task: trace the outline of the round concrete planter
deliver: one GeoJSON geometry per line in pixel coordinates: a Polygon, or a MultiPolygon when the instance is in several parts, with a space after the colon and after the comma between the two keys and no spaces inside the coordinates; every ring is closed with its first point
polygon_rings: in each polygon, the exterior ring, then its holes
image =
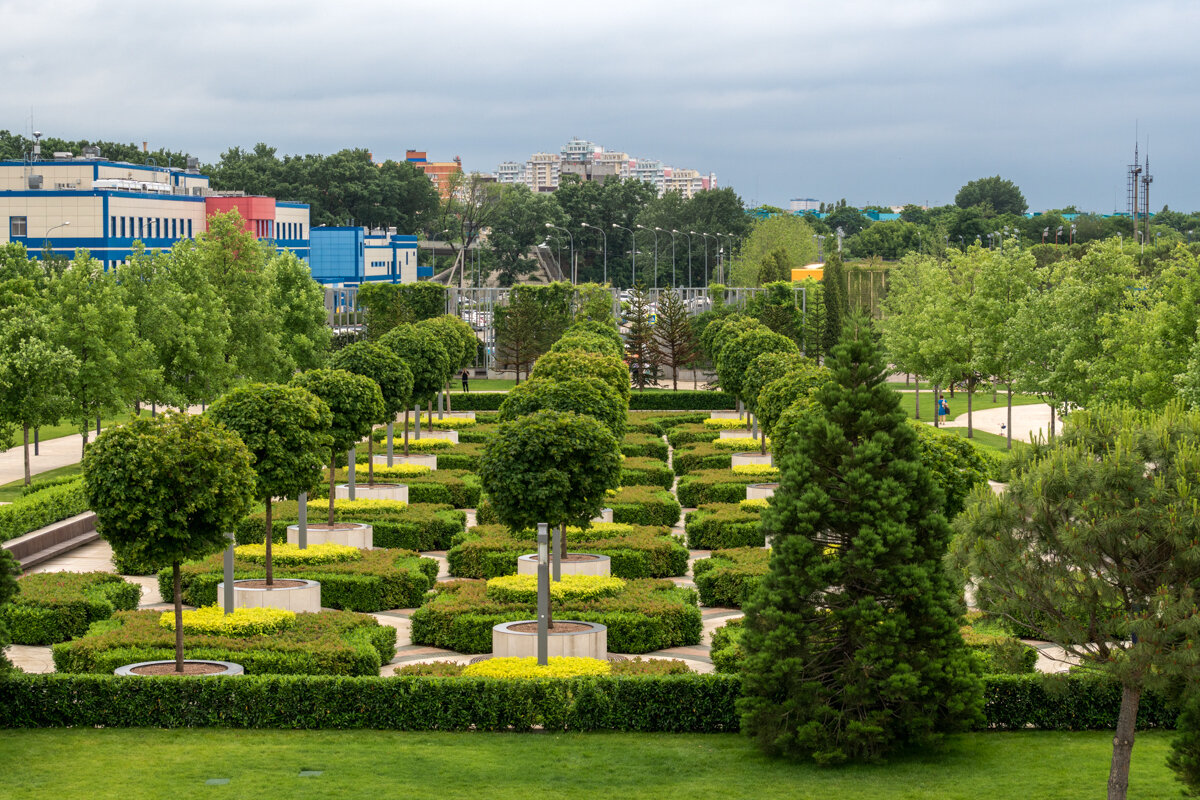
{"type": "Polygon", "coordinates": [[[710,412],[710,418],[715,419],[741,419],[745,416],[744,411],[741,415],[735,410],[715,410],[710,412]]]}
{"type": "Polygon", "coordinates": [[[755,499],[768,499],[772,497],[779,485],[778,483],[766,483],[762,484],[751,484],[746,487],[746,499],[752,500],[755,499]]]}
{"type": "MultiPolygon", "coordinates": [[[[299,613],[315,613],[321,611],[320,596],[320,583],[316,581],[290,578],[278,578],[279,582],[301,580],[303,585],[291,587],[252,588],[241,585],[249,581],[234,580],[234,608],[252,608],[263,607],[283,609],[299,613]]],[[[217,597],[222,596],[224,585],[222,581],[217,586],[217,597]]]]}
{"type": "Polygon", "coordinates": [[[733,453],[731,459],[731,466],[750,465],[758,465],[762,464],[769,465],[773,465],[773,456],[769,453],[765,455],[757,452],[741,452],[739,453],[733,453]]]}
{"type": "MultiPolygon", "coordinates": [[[[437,470],[437,454],[410,454],[409,456],[397,455],[393,454],[393,465],[406,465],[425,466],[435,471],[437,470]]],[[[376,455],[374,461],[376,466],[387,466],[387,457],[376,455]]]]}
{"type": "MultiPolygon", "coordinates": [[[[372,499],[377,500],[393,500],[408,503],[409,493],[408,486],[404,484],[384,483],[377,483],[373,486],[366,483],[359,483],[356,480],[354,496],[356,500],[372,499]]],[[[337,484],[335,488],[335,499],[348,499],[350,495],[348,484],[337,484]]]]}
{"type": "Polygon", "coordinates": [[[600,515],[591,519],[591,523],[609,523],[613,522],[613,508],[603,508],[600,515]]]}
{"type": "Polygon", "coordinates": [[[750,429],[735,429],[733,430],[721,430],[719,437],[720,439],[743,438],[754,438],[750,429]]]}
{"type": "MultiPolygon", "coordinates": [[[[561,622],[587,626],[587,630],[569,633],[549,633],[548,638],[548,656],[583,657],[601,659],[607,659],[607,626],[595,623],[555,619],[556,623],[561,622]]],[[[529,623],[537,624],[535,619],[497,624],[493,629],[492,657],[537,657],[537,630],[520,632],[511,630],[513,626],[529,623]]]]}
{"type": "MultiPolygon", "coordinates": [[[[330,529],[322,524],[308,523],[307,528],[307,545],[330,543],[352,546],[361,549],[371,549],[373,545],[373,529],[371,525],[360,523],[340,523],[354,526],[349,528],[338,528],[330,529]]],[[[287,529],[287,543],[294,545],[299,545],[299,525],[290,525],[287,529]]]]}
{"type": "MultiPolygon", "coordinates": [[[[431,430],[422,428],[421,439],[431,439],[446,440],[456,444],[459,442],[458,431],[454,430],[431,430]]],[[[413,438],[416,438],[414,433],[413,438]]]]}
{"type": "MultiPolygon", "coordinates": [[[[242,665],[230,662],[202,659],[185,659],[185,663],[200,663],[217,665],[223,667],[223,671],[194,675],[185,675],[177,677],[213,677],[231,675],[243,675],[244,671],[242,665]]],[[[118,676],[141,677],[161,677],[142,675],[133,671],[137,668],[163,664],[175,665],[175,660],[167,660],[140,662],[124,665],[115,669],[113,674],[118,676]]]]}
{"type": "MultiPolygon", "coordinates": [[[[611,576],[611,557],[596,554],[568,553],[567,556],[589,556],[589,560],[560,560],[560,575],[573,575],[611,576]]],[[[536,575],[538,566],[537,554],[527,554],[518,557],[518,575],[536,575]]]]}

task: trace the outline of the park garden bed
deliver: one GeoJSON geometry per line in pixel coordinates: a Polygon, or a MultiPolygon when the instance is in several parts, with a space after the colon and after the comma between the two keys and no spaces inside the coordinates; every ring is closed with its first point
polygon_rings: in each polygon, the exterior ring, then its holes
{"type": "Polygon", "coordinates": [[[650,486],[668,490],[672,487],[674,480],[674,474],[665,462],[655,458],[637,457],[626,457],[621,463],[621,486],[650,486]]]}
{"type": "MultiPolygon", "coordinates": [[[[273,578],[314,580],[321,584],[321,602],[323,606],[347,611],[370,612],[419,606],[436,580],[439,566],[435,560],[421,557],[412,550],[377,549],[360,551],[361,557],[352,561],[318,564],[275,564],[273,578]]],[[[223,581],[223,554],[219,553],[200,561],[181,565],[182,596],[184,603],[195,606],[211,605],[217,602],[217,584],[223,581]]],[[[240,580],[265,578],[265,569],[261,562],[237,555],[234,565],[235,579],[240,580]]],[[[163,598],[172,596],[172,572],[166,568],[157,575],[163,598]]]]}
{"type": "Polygon", "coordinates": [[[684,411],[674,412],[648,411],[631,411],[628,415],[627,429],[631,432],[645,433],[660,438],[668,432],[671,428],[686,424],[701,423],[710,416],[708,411],[691,412],[684,411]]]}
{"type": "Polygon", "coordinates": [[[661,436],[648,433],[631,432],[626,434],[621,442],[620,447],[622,454],[628,457],[644,457],[653,458],[664,462],[668,460],[669,451],[667,443],[662,440],[661,436]]]}
{"type": "Polygon", "coordinates": [[[761,511],[767,503],[743,500],[736,503],[707,503],[686,514],[685,525],[688,548],[713,550],[746,547],[762,547],[765,543],[765,535],[762,529],[761,511]]]}
{"type": "MultiPolygon", "coordinates": [[[[640,654],[672,647],[699,644],[701,635],[701,616],[695,591],[664,580],[643,579],[629,581],[617,595],[586,601],[566,601],[553,603],[554,618],[604,624],[608,627],[607,640],[609,652],[640,654]]],[[[499,623],[536,618],[536,604],[500,600],[488,595],[486,584],[480,581],[455,581],[437,584],[435,593],[411,616],[413,644],[445,648],[463,653],[486,653],[492,651],[492,628],[499,623]]]]}
{"type": "MultiPolygon", "coordinates": [[[[384,548],[424,551],[447,549],[454,535],[465,530],[466,513],[447,504],[406,504],[396,501],[335,499],[335,522],[358,522],[372,524],[374,546],[384,548]]],[[[298,523],[298,503],[294,501],[280,501],[273,504],[273,542],[286,542],[286,527],[298,523]]],[[[259,512],[243,518],[234,529],[238,545],[264,541],[265,513],[259,512]]],[[[324,524],[328,518],[328,500],[310,500],[307,506],[307,518],[310,525],[324,524]]]]}
{"type": "Polygon", "coordinates": [[[698,442],[712,442],[720,437],[720,431],[708,427],[699,422],[681,424],[671,427],[665,433],[668,442],[672,448],[678,449],[687,444],[698,442]]]}
{"type": "MultiPolygon", "coordinates": [[[[228,661],[242,665],[246,674],[315,675],[378,675],[381,664],[389,662],[395,653],[396,628],[381,625],[370,615],[338,611],[323,611],[318,613],[297,614],[291,627],[268,634],[226,635],[184,632],[184,654],[187,659],[228,661]]],[[[164,611],[121,611],[108,620],[94,623],[86,636],[53,646],[55,669],[63,673],[111,673],[116,667],[136,662],[174,659],[175,631],[160,624],[164,611]]]]}
{"type": "Polygon", "coordinates": [[[0,542],[7,541],[59,521],[81,514],[88,510],[87,503],[84,497],[81,478],[76,477],[65,482],[45,486],[23,495],[8,505],[0,506],[0,542]]]}
{"type": "MultiPolygon", "coordinates": [[[[475,473],[463,469],[443,468],[417,475],[411,470],[376,465],[374,471],[376,483],[399,483],[409,486],[409,502],[414,503],[448,504],[456,508],[475,508],[480,500],[481,484],[475,473]]],[[[310,498],[328,498],[328,471],[310,498]]],[[[355,477],[356,487],[363,488],[368,486],[368,473],[365,468],[356,467],[355,477]]],[[[342,468],[335,471],[335,483],[344,484],[348,482],[348,469],[342,468]]],[[[439,467],[443,465],[443,455],[438,453],[439,467]]]]}
{"type": "Polygon", "coordinates": [[[762,483],[766,480],[761,474],[739,474],[730,469],[723,470],[701,470],[682,476],[676,488],[679,501],[683,507],[695,508],[712,503],[737,503],[746,498],[745,489],[747,485],[762,483]]]}
{"type": "Polygon", "coordinates": [[[136,609],[141,598],[141,587],[122,579],[119,575],[103,572],[74,573],[70,572],[48,572],[24,576],[18,580],[18,592],[11,602],[0,606],[0,623],[8,628],[13,643],[23,645],[46,645],[67,640],[85,633],[91,623],[110,618],[115,611],[136,609]]]}
{"type": "Polygon", "coordinates": [[[768,571],[770,551],[759,547],[742,547],[714,551],[710,558],[695,561],[693,568],[694,580],[702,604],[711,607],[741,608],[757,588],[768,571]]]}
{"type": "MultiPolygon", "coordinates": [[[[688,551],[663,527],[639,526],[617,523],[598,523],[585,530],[567,527],[567,549],[572,552],[585,552],[608,556],[611,560],[611,575],[626,579],[671,577],[684,575],[687,569],[688,551]]],[[[455,543],[446,554],[451,575],[463,578],[489,578],[517,573],[517,556],[536,551],[536,535],[533,530],[514,534],[502,525],[480,525],[455,538],[455,543]]]]}
{"type": "Polygon", "coordinates": [[[680,503],[670,491],[644,486],[621,487],[605,502],[605,506],[613,509],[613,522],[645,526],[673,526],[678,522],[681,512],[680,503]]]}

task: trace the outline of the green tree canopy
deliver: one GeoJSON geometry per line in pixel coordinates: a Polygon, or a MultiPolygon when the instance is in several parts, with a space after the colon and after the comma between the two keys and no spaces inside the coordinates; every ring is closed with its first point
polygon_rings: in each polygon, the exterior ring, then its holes
{"type": "MultiPolygon", "coordinates": [[[[450,352],[436,329],[405,324],[394,327],[378,341],[381,345],[392,350],[409,369],[412,375],[412,399],[418,403],[430,402],[437,394],[453,371],[450,352]]],[[[457,354],[459,344],[456,339],[454,343],[457,354]]]]}
{"type": "Polygon", "coordinates": [[[955,204],[962,209],[985,205],[998,214],[1024,214],[1027,209],[1027,203],[1022,193],[1015,183],[997,175],[973,180],[961,187],[955,197],[955,204]]]}
{"type": "Polygon", "coordinates": [[[618,358],[576,351],[569,352],[549,353],[539,358],[532,373],[532,377],[564,381],[576,378],[598,378],[613,387],[621,397],[623,403],[628,404],[631,385],[628,366],[618,358]]]}
{"type": "Polygon", "coordinates": [[[747,397],[743,390],[743,381],[752,362],[760,355],[771,353],[782,356],[798,354],[798,349],[794,341],[761,326],[744,332],[722,347],[717,364],[718,376],[723,390],[732,394],[746,403],[747,397]]]}
{"type": "Polygon", "coordinates": [[[503,422],[512,421],[543,409],[575,413],[592,417],[601,422],[619,442],[624,437],[627,424],[627,405],[613,387],[596,377],[582,377],[560,381],[542,378],[531,380],[509,392],[500,406],[499,418],[503,422]]]}
{"type": "Polygon", "coordinates": [[[814,362],[802,356],[799,352],[783,353],[770,351],[759,354],[750,361],[742,380],[742,387],[745,405],[750,412],[757,414],[758,398],[766,385],[803,366],[816,366],[814,362]]]}
{"type": "MultiPolygon", "coordinates": [[[[11,602],[19,590],[17,579],[22,571],[19,563],[8,550],[0,549],[0,608],[11,602]]],[[[5,655],[5,649],[10,642],[10,635],[0,615],[0,674],[11,671],[13,667],[5,655]]]]}
{"type": "Polygon", "coordinates": [[[266,261],[265,274],[270,287],[268,303],[279,321],[280,345],[283,356],[276,378],[286,381],[296,369],[302,371],[324,366],[329,353],[332,333],[327,323],[323,287],[313,279],[308,265],[291,252],[284,252],[273,256],[266,261]]]}
{"type": "Polygon", "coordinates": [[[619,358],[623,355],[624,351],[620,345],[614,344],[611,338],[589,333],[572,333],[568,332],[552,346],[551,352],[563,352],[575,350],[619,358]]]}
{"type": "Polygon", "coordinates": [[[357,295],[360,306],[365,309],[368,337],[376,341],[397,325],[415,323],[444,314],[446,305],[446,289],[442,284],[428,281],[420,281],[415,283],[399,284],[372,282],[361,287],[357,295]]]}

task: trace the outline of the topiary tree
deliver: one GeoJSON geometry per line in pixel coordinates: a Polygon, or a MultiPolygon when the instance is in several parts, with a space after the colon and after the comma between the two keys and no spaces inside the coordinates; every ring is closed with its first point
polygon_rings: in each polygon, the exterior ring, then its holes
{"type": "Polygon", "coordinates": [[[256,477],[251,465],[251,454],[237,434],[217,424],[211,417],[169,413],[153,418],[138,418],[132,422],[105,430],[88,449],[83,459],[84,491],[90,508],[95,512],[101,537],[139,560],[157,567],[172,565],[174,587],[176,672],[183,672],[183,636],[180,562],[200,558],[221,550],[227,543],[226,534],[245,514],[253,498],[256,477]]]}
{"type": "Polygon", "coordinates": [[[275,497],[291,498],[311,490],[320,479],[325,449],[329,446],[328,431],[332,422],[331,412],[324,402],[304,389],[276,384],[253,383],[236,388],[216,400],[207,412],[216,422],[237,434],[252,454],[255,477],[254,495],[265,507],[265,567],[267,585],[273,584],[272,544],[272,502],[275,497]]]}
{"type": "MultiPolygon", "coordinates": [[[[393,422],[399,413],[407,409],[413,395],[413,375],[408,366],[391,350],[377,343],[364,341],[352,344],[335,353],[330,362],[331,367],[370,378],[379,387],[383,401],[383,415],[372,423],[372,433],[375,424],[384,424],[393,422]]],[[[373,457],[373,435],[368,433],[368,485],[374,485],[373,457]]],[[[389,427],[389,446],[391,443],[391,431],[389,427]]]]}
{"type": "Polygon", "coordinates": [[[578,378],[598,378],[613,387],[621,397],[623,403],[628,404],[631,385],[628,366],[618,358],[576,351],[548,353],[539,358],[530,377],[536,379],[548,379],[562,381],[578,378]]]}
{"type": "Polygon", "coordinates": [[[620,480],[620,457],[618,441],[606,427],[593,417],[567,412],[544,409],[503,424],[486,446],[480,462],[479,474],[483,488],[500,521],[514,531],[526,530],[541,522],[557,525],[577,524],[583,526],[601,512],[608,490],[616,488],[620,480]]]}
{"type": "Polygon", "coordinates": [[[460,370],[466,369],[474,365],[476,359],[479,341],[470,325],[459,317],[448,315],[444,315],[419,322],[419,327],[436,330],[441,337],[450,358],[450,370],[443,385],[445,389],[444,394],[447,412],[450,410],[449,380],[460,370]]]}
{"type": "Polygon", "coordinates": [[[987,484],[988,462],[980,449],[956,434],[934,428],[919,421],[910,419],[909,423],[917,433],[920,456],[935,482],[942,490],[945,497],[944,514],[948,520],[954,520],[963,509],[967,498],[975,486],[987,484]]]}
{"type": "Polygon", "coordinates": [[[742,379],[742,391],[747,409],[753,413],[758,414],[758,398],[765,386],[795,369],[807,364],[815,364],[797,352],[788,354],[769,352],[758,355],[749,364],[742,379]]]}
{"type": "MultiPolygon", "coordinates": [[[[451,355],[438,332],[430,328],[413,325],[397,325],[380,338],[380,344],[392,350],[409,368],[413,377],[412,399],[415,404],[430,403],[443,384],[451,369],[451,355]]],[[[409,455],[408,438],[409,410],[405,408],[405,431],[404,454],[409,455]]]]}
{"type": "Polygon", "coordinates": [[[611,298],[605,290],[606,301],[609,305],[606,316],[608,320],[602,321],[595,319],[578,319],[565,330],[562,338],[579,334],[586,334],[597,335],[609,340],[619,348],[623,348],[623,340],[619,331],[616,326],[611,313],[611,298]]]}
{"type": "Polygon", "coordinates": [[[509,392],[500,406],[499,417],[502,422],[509,422],[543,409],[575,413],[592,417],[601,422],[619,442],[624,437],[628,418],[628,408],[618,393],[608,384],[597,378],[574,378],[562,381],[539,378],[514,388],[509,392]]]}
{"type": "Polygon", "coordinates": [[[782,431],[777,431],[778,423],[786,409],[798,402],[809,397],[824,383],[832,377],[831,371],[808,360],[767,384],[757,395],[756,406],[759,421],[765,434],[775,439],[777,450],[785,444],[783,436],[776,435],[782,431]]]}
{"type": "MultiPolygon", "coordinates": [[[[21,573],[21,566],[8,550],[0,549],[0,607],[12,601],[19,590],[17,578],[21,573]]],[[[3,621],[3,614],[0,614],[0,675],[12,669],[12,665],[4,654],[5,649],[10,642],[10,635],[3,621]]]]}
{"type": "Polygon", "coordinates": [[[380,419],[384,413],[384,401],[378,385],[370,378],[343,370],[320,369],[298,374],[291,380],[291,385],[306,389],[326,404],[332,414],[332,422],[328,431],[330,443],[328,525],[334,525],[335,475],[339,452],[345,454],[359,441],[370,433],[374,421],[380,419]]]}
{"type": "Polygon", "coordinates": [[[588,333],[567,333],[552,346],[551,352],[580,351],[620,358],[624,352],[621,346],[614,344],[612,340],[606,337],[588,333]]]}
{"type": "Polygon", "coordinates": [[[718,363],[718,378],[724,391],[729,392],[749,406],[743,389],[743,380],[753,360],[762,354],[798,355],[799,351],[794,341],[760,326],[746,331],[724,344],[720,352],[718,363]]]}
{"type": "Polygon", "coordinates": [[[863,321],[855,321],[831,356],[832,379],[817,389],[817,412],[799,416],[793,447],[782,454],[780,487],[763,515],[763,528],[773,541],[769,571],[746,607],[740,727],[767,751],[827,763],[878,758],[898,748],[934,742],[940,733],[968,728],[982,720],[982,684],[960,634],[961,593],[942,564],[951,534],[942,512],[943,498],[919,459],[915,432],[907,425],[896,394],[885,383],[885,369],[863,321]]]}

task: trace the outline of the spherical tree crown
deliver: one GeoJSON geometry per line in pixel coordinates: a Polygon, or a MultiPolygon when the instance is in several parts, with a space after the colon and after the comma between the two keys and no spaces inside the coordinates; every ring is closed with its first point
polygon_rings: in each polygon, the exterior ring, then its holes
{"type": "Polygon", "coordinates": [[[551,348],[551,352],[583,351],[606,356],[620,358],[624,354],[623,348],[607,337],[585,333],[569,333],[560,338],[551,348]]]}
{"type": "Polygon", "coordinates": [[[449,350],[442,342],[442,335],[435,329],[409,324],[401,324],[390,330],[379,339],[380,344],[390,349],[409,367],[413,377],[413,401],[423,403],[431,400],[454,372],[449,350]]]}
{"type": "Polygon", "coordinates": [[[503,422],[508,422],[544,409],[581,414],[597,419],[619,440],[624,437],[627,423],[627,406],[614,388],[598,378],[576,378],[560,381],[543,378],[536,378],[516,387],[508,393],[500,408],[499,418],[503,422]]]}
{"type": "Polygon", "coordinates": [[[598,378],[609,384],[621,395],[623,402],[628,403],[631,386],[628,366],[620,358],[576,351],[547,353],[538,359],[531,374],[531,378],[546,378],[561,381],[577,378],[598,378]]]}
{"type": "Polygon", "coordinates": [[[293,378],[291,385],[306,389],[324,402],[333,414],[329,434],[332,448],[339,451],[346,451],[370,433],[372,425],[384,415],[384,403],[378,385],[370,378],[342,370],[320,369],[298,374],[293,378]]]}
{"type": "Polygon", "coordinates": [[[412,399],[413,391],[413,375],[408,366],[390,349],[374,342],[360,341],[346,347],[334,354],[330,362],[331,368],[345,371],[370,378],[378,385],[383,399],[385,410],[384,418],[375,422],[382,423],[391,420],[408,406],[412,399]]]}

